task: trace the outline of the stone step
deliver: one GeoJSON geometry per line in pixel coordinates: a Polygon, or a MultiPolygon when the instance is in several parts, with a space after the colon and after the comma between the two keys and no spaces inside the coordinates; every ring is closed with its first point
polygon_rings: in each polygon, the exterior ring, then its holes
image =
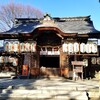
{"type": "Polygon", "coordinates": [[[4,89],[3,88],[2,93],[53,93],[51,92],[56,93],[67,93],[71,91],[72,93],[72,91],[77,92],[83,92],[85,91],[75,90],[66,90],[60,89],[62,90],[58,89],[45,89],[41,90],[43,89],[39,89],[27,90],[26,88],[26,90],[12,89],[4,89]]]}
{"type": "Polygon", "coordinates": [[[33,86],[35,87],[31,86],[24,86],[16,87],[10,86],[8,87],[2,90],[5,90],[3,91],[12,90],[27,90],[25,89],[30,90],[35,90],[33,89],[42,90],[58,90],[56,91],[62,90],[66,90],[66,91],[70,90],[74,90],[77,91],[75,90],[80,91],[85,91],[89,89],[87,88],[83,86],[84,87],[80,86],[33,86]]]}
{"type": "Polygon", "coordinates": [[[59,100],[69,100],[73,99],[78,100],[88,100],[88,98],[85,91],[84,92],[78,91],[50,91],[44,90],[46,91],[40,90],[42,91],[32,90],[24,90],[23,92],[21,91],[13,91],[12,93],[8,92],[10,93],[1,93],[0,96],[1,99],[10,98],[17,98],[15,99],[20,98],[22,99],[20,100],[25,99],[37,99],[35,100],[40,99],[45,100],[43,99],[47,100],[47,99],[51,100],[49,99],[54,100],[52,99],[59,100]]]}

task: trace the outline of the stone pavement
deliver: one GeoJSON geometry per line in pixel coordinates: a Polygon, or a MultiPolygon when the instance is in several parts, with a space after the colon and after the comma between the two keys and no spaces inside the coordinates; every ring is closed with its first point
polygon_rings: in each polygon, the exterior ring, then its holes
{"type": "Polygon", "coordinates": [[[53,78],[49,79],[43,78],[39,78],[41,79],[0,79],[0,87],[1,89],[0,100],[6,100],[4,99],[11,100],[23,100],[41,100],[39,99],[46,100],[90,100],[88,99],[94,97],[97,98],[99,100],[99,88],[98,81],[94,80],[86,80],[80,81],[82,80],[76,81],[74,81],[62,78],[53,78]]]}

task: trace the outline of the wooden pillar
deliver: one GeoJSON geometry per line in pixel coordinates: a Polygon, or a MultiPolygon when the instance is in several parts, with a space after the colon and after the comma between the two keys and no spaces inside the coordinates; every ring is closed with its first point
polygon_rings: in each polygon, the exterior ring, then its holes
{"type": "Polygon", "coordinates": [[[69,57],[66,52],[65,54],[62,50],[61,48],[60,53],[60,68],[69,68],[69,57]]]}
{"type": "Polygon", "coordinates": [[[60,64],[61,72],[61,76],[68,77],[69,69],[69,57],[66,52],[65,54],[62,50],[61,48],[60,53],[60,64]]]}

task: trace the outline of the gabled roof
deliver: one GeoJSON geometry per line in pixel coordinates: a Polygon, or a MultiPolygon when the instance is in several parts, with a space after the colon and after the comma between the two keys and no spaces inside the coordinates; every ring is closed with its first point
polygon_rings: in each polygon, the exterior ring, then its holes
{"type": "Polygon", "coordinates": [[[8,31],[2,33],[5,34],[12,34],[27,33],[32,33],[36,28],[43,27],[55,27],[59,29],[61,31],[66,34],[67,33],[76,33],[81,34],[96,33],[100,33],[100,31],[96,30],[93,25],[93,23],[90,18],[90,16],[77,17],[73,17],[61,18],[57,17],[53,18],[51,17],[47,14],[43,19],[34,19],[30,18],[32,19],[26,18],[25,20],[24,18],[22,19],[18,18],[14,21],[16,22],[13,28],[12,28],[8,31]]]}

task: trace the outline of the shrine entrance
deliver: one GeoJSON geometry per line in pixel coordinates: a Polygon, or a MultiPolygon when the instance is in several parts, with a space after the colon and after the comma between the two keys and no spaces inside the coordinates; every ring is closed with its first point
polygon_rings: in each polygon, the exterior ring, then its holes
{"type": "Polygon", "coordinates": [[[41,56],[40,59],[40,67],[42,75],[42,76],[51,77],[56,77],[60,76],[60,63],[59,65],[60,61],[59,56],[41,56]]]}
{"type": "Polygon", "coordinates": [[[59,66],[59,56],[41,56],[40,59],[40,66],[43,66],[47,68],[59,68],[60,64],[59,66]]]}

